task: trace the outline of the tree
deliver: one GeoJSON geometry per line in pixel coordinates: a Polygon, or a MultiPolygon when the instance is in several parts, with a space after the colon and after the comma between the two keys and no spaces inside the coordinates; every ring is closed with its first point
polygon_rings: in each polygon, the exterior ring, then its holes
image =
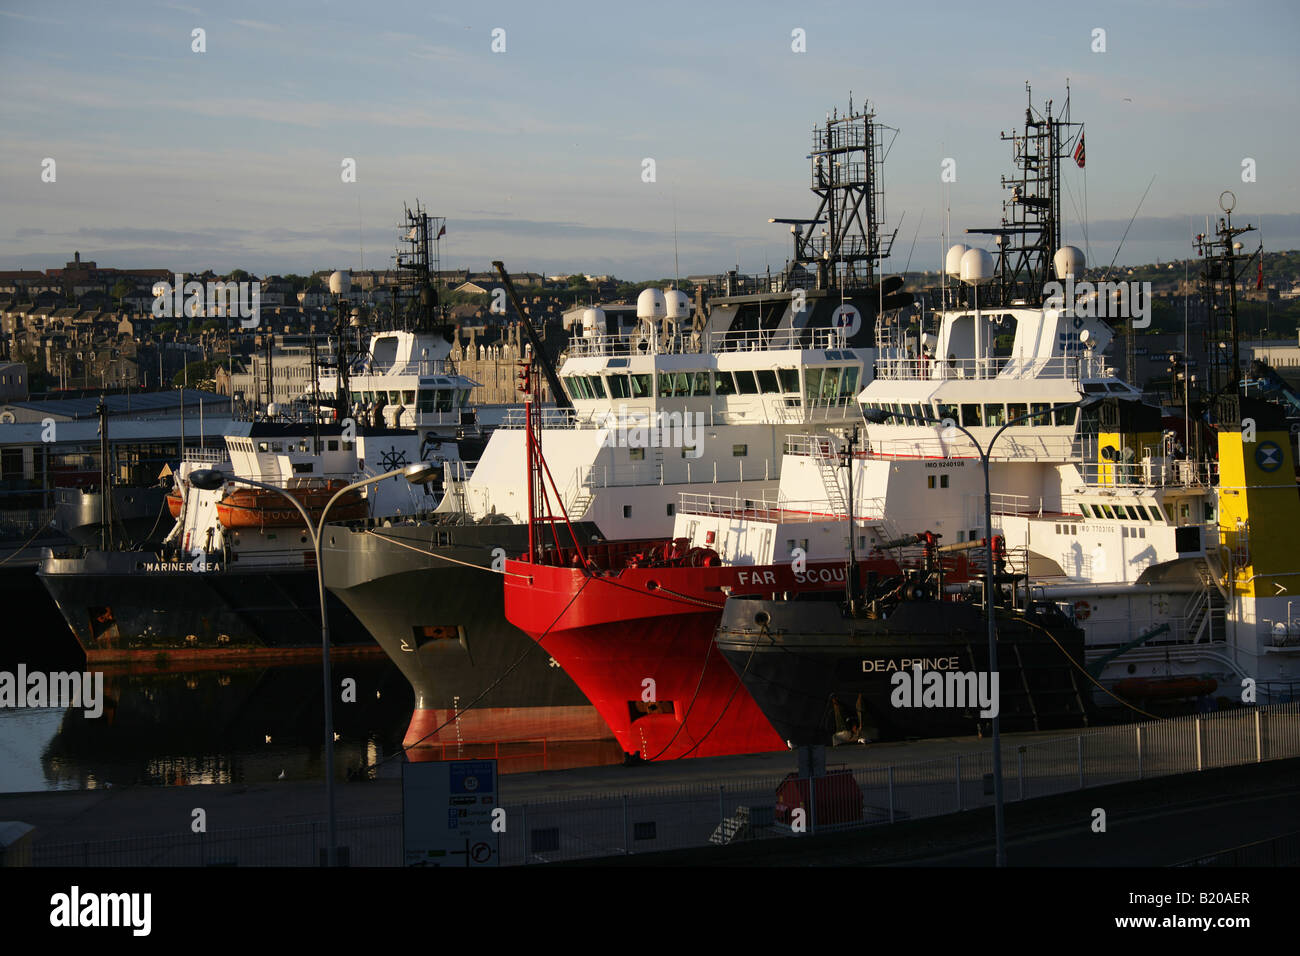
{"type": "Polygon", "coordinates": [[[122,308],[122,301],[125,296],[134,292],[135,288],[134,283],[123,277],[112,287],[111,294],[116,300],[119,308],[122,308]]]}
{"type": "Polygon", "coordinates": [[[229,280],[237,282],[248,280],[250,275],[247,271],[240,269],[233,269],[229,275],[229,280]]]}

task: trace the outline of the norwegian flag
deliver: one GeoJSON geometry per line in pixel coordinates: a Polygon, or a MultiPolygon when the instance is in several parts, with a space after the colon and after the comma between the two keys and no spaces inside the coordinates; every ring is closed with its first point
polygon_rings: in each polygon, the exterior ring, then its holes
{"type": "Polygon", "coordinates": [[[1085,164],[1085,152],[1084,135],[1081,131],[1076,149],[1073,154],[1074,160],[1079,168],[1084,168],[1085,164]]]}

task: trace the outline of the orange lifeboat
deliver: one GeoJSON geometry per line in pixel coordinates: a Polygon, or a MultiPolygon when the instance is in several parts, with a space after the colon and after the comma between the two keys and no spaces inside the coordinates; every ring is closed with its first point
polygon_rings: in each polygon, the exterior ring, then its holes
{"type": "MultiPolygon", "coordinates": [[[[218,521],[227,529],[299,526],[303,524],[301,514],[286,501],[282,494],[261,489],[244,487],[231,491],[216,504],[218,521]]],[[[325,485],[285,490],[300,502],[314,522],[318,522],[324,509],[330,500],[346,483],[340,480],[334,480],[325,485]]],[[[358,488],[339,498],[328,514],[330,520],[349,520],[367,517],[368,507],[358,488]]]]}
{"type": "Polygon", "coordinates": [[[179,518],[182,508],[182,498],[179,491],[172,491],[166,496],[166,500],[170,514],[172,518],[179,518]]]}

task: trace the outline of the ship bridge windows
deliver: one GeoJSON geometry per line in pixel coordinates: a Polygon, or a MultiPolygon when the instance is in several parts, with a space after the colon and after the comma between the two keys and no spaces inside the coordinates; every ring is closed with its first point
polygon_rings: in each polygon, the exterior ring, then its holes
{"type": "Polygon", "coordinates": [[[1049,425],[1052,423],[1051,418],[1051,407],[1050,403],[1039,403],[1030,403],[1030,410],[1034,417],[1030,420],[1029,424],[1040,425],[1049,425]]]}
{"type": "Polygon", "coordinates": [[[688,372],[661,372],[659,376],[659,397],[684,397],[689,395],[690,385],[688,372]]]}
{"type": "Polygon", "coordinates": [[[653,374],[646,374],[632,374],[628,376],[629,381],[630,397],[635,398],[653,398],[653,374]]]}
{"type": "Polygon", "coordinates": [[[798,395],[800,393],[799,374],[798,369],[792,368],[781,368],[777,370],[782,392],[798,395]]]}
{"type": "Polygon", "coordinates": [[[404,405],[412,405],[415,401],[415,390],[403,390],[402,395],[402,401],[404,405]]]}
{"type": "Polygon", "coordinates": [[[626,375],[606,375],[606,381],[607,389],[612,399],[626,399],[630,397],[630,384],[626,375]]]}
{"type": "Polygon", "coordinates": [[[739,394],[746,395],[759,394],[759,386],[755,374],[752,370],[738,370],[733,373],[736,386],[739,394]]]}
{"type": "Polygon", "coordinates": [[[435,389],[435,407],[437,412],[448,412],[452,411],[453,403],[453,390],[449,389],[435,389]]]}
{"type": "Polygon", "coordinates": [[[1056,426],[1074,426],[1078,410],[1077,405],[1071,404],[1056,404],[1053,410],[1053,421],[1056,426]]]}
{"type": "MultiPolygon", "coordinates": [[[[760,390],[764,394],[779,394],[782,390],[778,380],[777,374],[774,370],[766,369],[760,369],[755,372],[760,390]]],[[[798,392],[797,381],[794,391],[798,392]]]]}
{"type": "Polygon", "coordinates": [[[691,394],[698,397],[701,396],[708,397],[711,393],[711,373],[708,371],[698,371],[690,373],[692,378],[692,387],[691,394]]]}
{"type": "Polygon", "coordinates": [[[949,421],[956,423],[959,419],[959,410],[957,404],[944,403],[940,402],[935,404],[935,408],[936,416],[940,422],[949,421]]]}
{"type": "Polygon", "coordinates": [[[967,427],[983,425],[982,412],[982,407],[978,404],[973,404],[965,403],[961,405],[961,424],[967,427]]]}
{"type": "Polygon", "coordinates": [[[985,426],[995,427],[1004,425],[1007,420],[1005,406],[1000,403],[988,403],[984,405],[985,426]]]}
{"type": "Polygon", "coordinates": [[[839,394],[841,398],[850,398],[857,394],[858,388],[859,366],[849,366],[843,368],[843,372],[840,379],[839,394]]]}
{"type": "Polygon", "coordinates": [[[714,374],[714,390],[715,394],[722,397],[729,396],[736,394],[736,384],[730,372],[720,371],[714,374]]]}
{"type": "Polygon", "coordinates": [[[1027,420],[1028,408],[1026,403],[1007,403],[1007,422],[1013,422],[1019,419],[1027,419],[1020,423],[1027,425],[1034,424],[1027,420]]]}

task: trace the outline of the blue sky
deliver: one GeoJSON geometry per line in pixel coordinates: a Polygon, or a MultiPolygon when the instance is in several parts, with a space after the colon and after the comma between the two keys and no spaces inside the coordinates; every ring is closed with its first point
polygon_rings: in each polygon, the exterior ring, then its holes
{"type": "Polygon", "coordinates": [[[73,3],[0,1],[0,269],[60,267],[76,250],[106,266],[296,272],[389,264],[403,202],[417,198],[448,221],[443,267],[485,269],[499,257],[513,270],[610,272],[633,279],[672,275],[675,221],[681,274],[780,267],[789,251],[788,232],[767,218],[811,215],[807,150],[811,127],[833,108],[870,98],[881,121],[900,129],[884,171],[888,221],[900,227],[889,271],[936,267],[947,202],[953,229],[996,224],[1011,153],[997,134],[1021,123],[1028,80],[1036,98],[1062,101],[1069,78],[1074,118],[1087,122],[1087,175],[1068,164],[1065,240],[1082,245],[1085,214],[1093,261],[1109,262],[1148,182],[1156,176],[1118,261],[1132,263],[1186,256],[1190,222],[1200,229],[1225,188],[1238,195],[1237,219],[1261,225],[1266,249],[1300,248],[1300,196],[1297,183],[1300,4],[1137,0],[1120,3],[552,3],[73,3]],[[948,156],[957,162],[957,181],[943,192],[939,164],[948,156]],[[345,156],[357,160],[357,182],[340,181],[345,156]],[[40,181],[45,157],[56,159],[56,182],[40,181]],[[194,28],[206,30],[206,53],[191,52],[194,28]],[[656,159],[657,182],[641,181],[645,157],[656,159]],[[1094,28],[1106,30],[1106,53],[1092,53],[1094,28]],[[1256,161],[1256,182],[1242,183],[1241,162],[1256,161]],[[805,31],[806,53],[791,51],[794,29],[805,31]],[[505,30],[505,53],[491,51],[495,28],[505,30]]]}

